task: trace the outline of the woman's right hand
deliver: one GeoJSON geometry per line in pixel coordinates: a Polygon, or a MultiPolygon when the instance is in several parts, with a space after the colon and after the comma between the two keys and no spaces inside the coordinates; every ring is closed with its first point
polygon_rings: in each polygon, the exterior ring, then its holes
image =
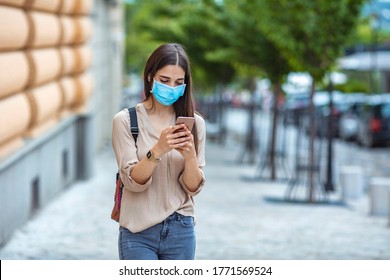
{"type": "Polygon", "coordinates": [[[160,137],[157,143],[153,147],[153,152],[156,157],[160,158],[166,153],[174,149],[180,148],[184,146],[190,141],[191,137],[191,132],[187,130],[184,130],[185,124],[180,124],[172,126],[165,129],[161,132],[160,137]]]}

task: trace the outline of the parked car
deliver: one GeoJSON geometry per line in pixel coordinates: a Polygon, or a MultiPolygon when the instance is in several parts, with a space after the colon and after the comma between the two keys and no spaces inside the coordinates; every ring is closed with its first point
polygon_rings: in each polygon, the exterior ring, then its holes
{"type": "Polygon", "coordinates": [[[386,144],[390,141],[390,94],[383,94],[368,97],[368,100],[363,107],[359,118],[358,125],[358,132],[357,139],[358,143],[364,146],[369,147],[386,144]]]}
{"type": "Polygon", "coordinates": [[[340,138],[346,141],[356,141],[357,137],[359,116],[361,115],[363,107],[365,103],[367,98],[366,94],[360,93],[350,93],[345,95],[345,99],[346,109],[340,117],[339,124],[339,134],[340,138]]]}

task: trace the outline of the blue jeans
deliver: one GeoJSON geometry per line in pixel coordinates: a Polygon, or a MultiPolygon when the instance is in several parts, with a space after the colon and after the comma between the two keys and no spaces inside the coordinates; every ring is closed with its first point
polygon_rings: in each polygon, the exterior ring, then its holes
{"type": "Polygon", "coordinates": [[[193,260],[195,256],[195,248],[196,244],[194,226],[194,219],[190,216],[184,216],[175,212],[162,222],[143,231],[137,233],[133,233],[126,228],[121,226],[119,230],[119,241],[118,239],[119,256],[121,260],[193,260]]]}

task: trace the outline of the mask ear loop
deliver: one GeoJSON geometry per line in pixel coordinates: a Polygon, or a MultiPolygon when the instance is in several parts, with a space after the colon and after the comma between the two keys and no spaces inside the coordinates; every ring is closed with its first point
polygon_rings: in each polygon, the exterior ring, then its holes
{"type": "MultiPolygon", "coordinates": [[[[149,92],[152,93],[153,93],[153,88],[155,84],[154,81],[156,80],[153,79],[152,83],[151,81],[151,88],[149,92]]],[[[150,83],[150,80],[149,81],[150,83]]]]}
{"type": "Polygon", "coordinates": [[[150,79],[151,79],[151,75],[149,72],[148,77],[148,81],[151,85],[151,89],[149,91],[151,94],[153,89],[154,84],[153,80],[152,83],[150,79]]]}

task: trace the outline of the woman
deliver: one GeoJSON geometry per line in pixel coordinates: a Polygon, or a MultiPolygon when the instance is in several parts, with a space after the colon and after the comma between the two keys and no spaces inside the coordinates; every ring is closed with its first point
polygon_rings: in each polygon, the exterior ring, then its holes
{"type": "Polygon", "coordinates": [[[120,176],[124,185],[121,210],[119,240],[119,253],[120,259],[156,260],[161,259],[195,259],[194,207],[193,197],[200,192],[204,184],[204,175],[201,169],[205,164],[205,122],[199,115],[195,114],[192,96],[192,80],[189,60],[182,46],[178,44],[171,43],[162,45],[153,52],[147,61],[144,72],[144,82],[145,100],[135,106],[138,120],[139,132],[136,144],[130,132],[129,113],[127,109],[121,111],[114,117],[112,139],[120,176]],[[195,117],[195,124],[191,132],[184,124],[176,125],[176,119],[180,116],[195,117]]]}

